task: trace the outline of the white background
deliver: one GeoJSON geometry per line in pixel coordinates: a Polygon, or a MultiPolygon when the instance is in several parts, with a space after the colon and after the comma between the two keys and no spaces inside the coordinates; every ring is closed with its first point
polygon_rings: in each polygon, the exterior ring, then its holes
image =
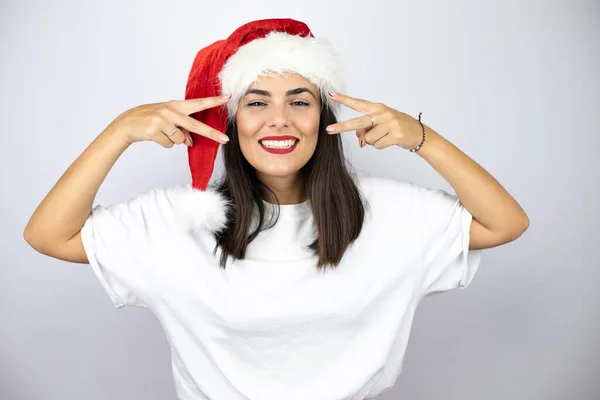
{"type": "MultiPolygon", "coordinates": [[[[422,110],[422,120],[487,169],[521,204],[531,219],[531,228],[518,241],[486,251],[480,270],[468,290],[459,290],[426,299],[417,312],[403,371],[395,387],[381,399],[533,400],[600,399],[599,367],[600,263],[600,166],[597,155],[600,148],[600,7],[598,1],[285,1],[4,1],[0,9],[0,165],[0,398],[8,400],[175,399],[167,341],[155,317],[145,309],[115,310],[88,265],[66,263],[38,254],[23,241],[22,232],[36,206],[85,147],[120,113],[139,104],[183,98],[190,67],[198,49],[229,35],[237,26],[255,19],[285,17],[306,21],[316,36],[332,40],[343,61],[348,95],[383,103],[416,117],[422,110]]],[[[165,149],[154,143],[136,143],[121,157],[98,192],[97,203],[121,202],[142,191],[186,183],[190,180],[185,146],[165,149]]],[[[400,148],[359,148],[354,132],[345,133],[347,154],[357,171],[416,182],[423,186],[452,189],[423,159],[400,148]]],[[[342,119],[359,115],[348,109],[342,119]]]]}

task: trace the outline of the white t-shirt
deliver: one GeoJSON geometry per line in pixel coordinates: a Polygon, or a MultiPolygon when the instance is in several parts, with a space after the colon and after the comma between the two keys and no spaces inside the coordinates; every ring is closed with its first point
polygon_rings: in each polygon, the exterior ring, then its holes
{"type": "Polygon", "coordinates": [[[190,185],[167,189],[156,189],[123,203],[105,207],[97,205],[82,229],[82,238],[91,266],[116,307],[141,306],[152,310],[161,323],[171,347],[173,375],[178,398],[184,400],[293,399],[319,399],[328,400],[373,398],[393,386],[401,370],[415,309],[424,296],[468,286],[479,266],[482,250],[469,250],[469,233],[472,217],[456,196],[439,189],[424,188],[412,183],[362,175],[355,180],[368,203],[364,227],[359,237],[346,252],[338,268],[318,272],[315,258],[305,247],[314,239],[314,225],[310,203],[282,206],[279,219],[275,226],[261,233],[248,247],[246,259],[233,262],[230,257],[225,270],[218,266],[220,251],[213,255],[215,243],[211,229],[222,224],[224,216],[222,198],[214,192],[193,190],[190,185]]]}

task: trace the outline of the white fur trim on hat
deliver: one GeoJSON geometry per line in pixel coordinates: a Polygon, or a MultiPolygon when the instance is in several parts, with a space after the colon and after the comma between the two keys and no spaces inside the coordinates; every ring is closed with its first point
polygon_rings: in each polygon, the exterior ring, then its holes
{"type": "Polygon", "coordinates": [[[343,86],[339,73],[339,65],[336,54],[328,41],[311,37],[304,37],[276,31],[272,31],[263,38],[256,39],[238,49],[236,53],[228,59],[218,76],[222,86],[222,94],[232,94],[232,100],[227,103],[229,121],[233,120],[238,108],[238,103],[248,88],[261,76],[272,76],[288,72],[296,73],[303,76],[320,89],[321,99],[325,99],[336,115],[339,110],[339,104],[333,102],[326,92],[343,92],[343,86]]]}
{"type": "Polygon", "coordinates": [[[200,230],[207,230],[211,232],[217,232],[224,228],[227,220],[227,215],[229,203],[227,199],[219,193],[210,189],[205,190],[205,191],[193,188],[191,184],[178,187],[169,192],[169,198],[172,203],[177,221],[184,229],[197,231],[200,230]]]}

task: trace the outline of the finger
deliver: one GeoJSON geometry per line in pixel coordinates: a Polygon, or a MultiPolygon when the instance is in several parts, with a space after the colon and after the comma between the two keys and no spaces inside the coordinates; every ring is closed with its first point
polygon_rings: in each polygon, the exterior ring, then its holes
{"type": "Polygon", "coordinates": [[[186,139],[185,135],[180,128],[166,121],[161,126],[161,130],[167,138],[175,144],[182,144],[186,139]]]}
{"type": "Polygon", "coordinates": [[[174,142],[169,139],[162,131],[158,133],[151,140],[166,148],[170,148],[174,146],[174,142]]]}
{"type": "Polygon", "coordinates": [[[171,109],[165,109],[162,114],[175,126],[186,129],[190,133],[201,135],[223,144],[227,143],[229,139],[228,137],[219,131],[208,126],[189,116],[182,113],[179,113],[171,109]]]}
{"type": "Polygon", "coordinates": [[[365,146],[366,144],[365,139],[364,141],[364,136],[368,130],[369,129],[357,129],[356,132],[356,136],[358,137],[360,146],[361,148],[365,146]]]}
{"type": "Polygon", "coordinates": [[[378,146],[379,140],[383,140],[382,138],[387,135],[388,135],[389,131],[387,127],[383,126],[377,126],[367,132],[364,136],[364,140],[366,144],[372,145],[377,148],[376,143],[378,146]]]}
{"type": "Polygon", "coordinates": [[[218,106],[224,105],[231,100],[231,95],[225,95],[223,96],[217,96],[213,97],[201,98],[182,100],[177,100],[170,102],[170,105],[177,111],[183,114],[189,115],[195,113],[211,108],[218,106]]]}
{"type": "Polygon", "coordinates": [[[184,128],[180,128],[186,137],[186,140],[183,142],[185,143],[189,146],[192,146],[193,144],[193,140],[192,135],[188,130],[184,128]]]}
{"type": "Polygon", "coordinates": [[[328,126],[326,129],[330,134],[339,133],[360,129],[367,129],[373,126],[373,122],[370,115],[364,115],[353,119],[341,122],[328,126]]]}
{"type": "Polygon", "coordinates": [[[377,140],[371,145],[377,149],[381,149],[389,147],[395,145],[394,138],[389,133],[384,135],[384,136],[377,140]]]}
{"type": "Polygon", "coordinates": [[[330,97],[337,102],[345,105],[355,110],[363,113],[368,114],[375,112],[377,104],[363,99],[355,98],[338,93],[334,93],[332,96],[330,93],[330,97]]]}

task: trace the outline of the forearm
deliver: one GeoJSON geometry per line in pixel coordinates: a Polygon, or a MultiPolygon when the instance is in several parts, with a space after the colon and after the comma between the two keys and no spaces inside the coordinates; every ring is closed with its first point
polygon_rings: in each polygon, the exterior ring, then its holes
{"type": "Polygon", "coordinates": [[[491,231],[505,234],[519,233],[530,225],[527,215],[514,198],[483,168],[454,145],[426,125],[426,141],[416,153],[429,163],[453,188],[464,206],[473,216],[477,221],[491,231]]]}
{"type": "Polygon", "coordinates": [[[33,246],[37,244],[43,245],[67,241],[79,232],[91,212],[95,197],[100,186],[117,160],[129,145],[121,133],[109,125],[70,166],[46,196],[34,212],[25,229],[24,236],[26,241],[33,246]]]}

